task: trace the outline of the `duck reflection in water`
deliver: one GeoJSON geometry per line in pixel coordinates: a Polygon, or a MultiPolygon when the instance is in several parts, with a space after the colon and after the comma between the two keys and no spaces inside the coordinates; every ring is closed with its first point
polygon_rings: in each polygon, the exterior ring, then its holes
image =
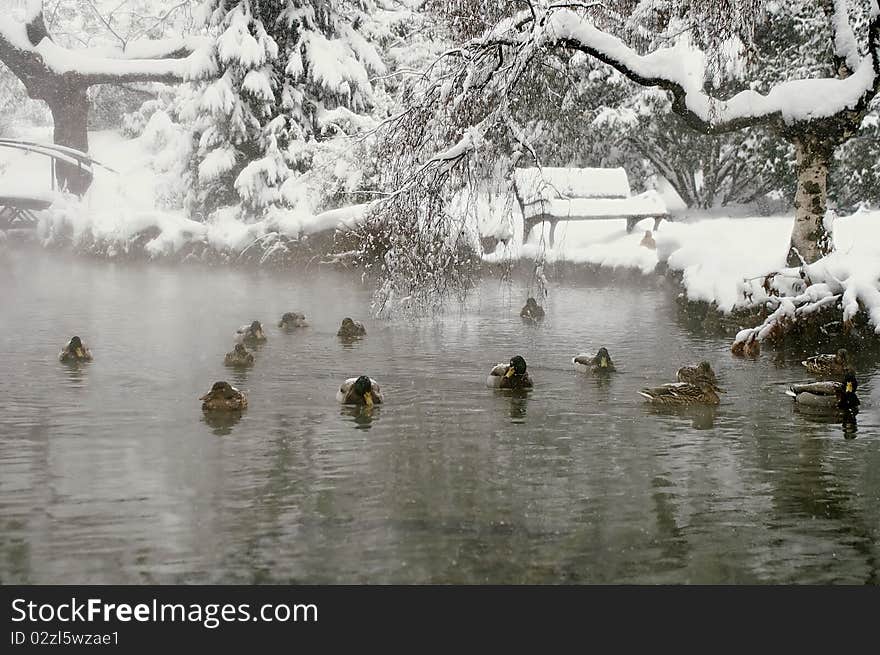
{"type": "Polygon", "coordinates": [[[509,413],[512,423],[526,423],[527,408],[529,396],[524,390],[514,390],[509,393],[509,413]]]}
{"type": "Polygon", "coordinates": [[[355,429],[366,430],[370,429],[374,420],[378,420],[379,416],[379,411],[378,406],[356,405],[346,405],[342,407],[340,414],[351,418],[354,423],[355,429]]]}
{"type": "Polygon", "coordinates": [[[795,412],[811,423],[827,425],[841,425],[844,439],[853,439],[857,437],[858,428],[857,421],[858,407],[830,411],[826,409],[802,405],[795,405],[795,412]]]}
{"type": "Polygon", "coordinates": [[[708,430],[714,427],[715,420],[717,413],[717,406],[711,405],[696,405],[674,406],[647,404],[646,407],[650,413],[659,416],[674,416],[687,418],[691,420],[692,427],[697,430],[708,430]]]}
{"type": "Polygon", "coordinates": [[[202,413],[202,421],[207,424],[215,435],[220,436],[225,436],[231,434],[234,426],[242,419],[243,411],[225,411],[207,410],[202,413]]]}

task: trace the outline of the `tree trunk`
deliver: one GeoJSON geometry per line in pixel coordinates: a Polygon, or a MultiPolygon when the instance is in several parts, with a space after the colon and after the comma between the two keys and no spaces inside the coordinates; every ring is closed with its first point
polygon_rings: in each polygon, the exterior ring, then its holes
{"type": "Polygon", "coordinates": [[[805,134],[794,139],[797,157],[797,186],[794,203],[796,212],[787,260],[788,266],[799,266],[803,263],[812,263],[828,254],[833,248],[833,244],[824,222],[827,203],[827,175],[834,148],[828,145],[829,139],[823,139],[813,134],[805,134]]]}
{"type": "MultiPolygon", "coordinates": [[[[88,154],[88,142],[87,121],[90,104],[87,95],[86,86],[72,86],[58,87],[56,92],[45,99],[52,113],[54,124],[54,144],[70,147],[88,154]]],[[[93,176],[82,168],[72,164],[55,161],[55,177],[59,187],[81,196],[88,188],[93,176]]]]}

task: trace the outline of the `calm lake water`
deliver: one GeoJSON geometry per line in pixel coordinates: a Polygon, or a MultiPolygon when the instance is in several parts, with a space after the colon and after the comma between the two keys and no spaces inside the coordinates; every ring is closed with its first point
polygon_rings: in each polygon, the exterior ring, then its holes
{"type": "Polygon", "coordinates": [[[807,379],[794,354],[748,361],[731,358],[728,340],[689,331],[665,286],[650,278],[616,282],[558,281],[546,302],[547,318],[539,327],[524,326],[517,314],[527,291],[525,283],[486,280],[466,308],[418,323],[369,321],[369,290],[352,277],[327,272],[303,274],[110,263],[13,246],[0,271],[0,583],[872,583],[880,582],[880,368],[876,354],[859,360],[862,405],[855,428],[836,417],[800,413],[783,393],[787,382],[807,379]],[[635,393],[641,386],[671,381],[677,366],[704,358],[713,362],[727,391],[717,409],[652,412],[635,393]],[[197,398],[223,378],[250,392],[250,407],[236,423],[206,422],[197,398]],[[341,380],[366,372],[381,382],[388,402],[368,416],[340,408],[333,397],[341,380]],[[236,374],[222,366],[236,327],[255,319],[263,321],[269,337],[251,370],[236,374]],[[525,398],[484,388],[489,367],[518,353],[526,357],[537,387],[525,398]],[[620,371],[605,381],[573,372],[570,357],[602,345],[607,345],[620,371]],[[75,332],[91,346],[95,361],[73,369],[56,361],[58,349],[75,332]],[[369,336],[350,346],[334,336],[343,316],[364,320],[369,336]],[[306,312],[313,326],[289,335],[273,327],[282,313],[294,309],[306,312]]]}

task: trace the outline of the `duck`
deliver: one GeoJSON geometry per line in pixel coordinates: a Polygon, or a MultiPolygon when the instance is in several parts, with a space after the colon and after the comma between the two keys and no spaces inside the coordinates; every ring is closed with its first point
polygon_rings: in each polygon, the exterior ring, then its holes
{"type": "Polygon", "coordinates": [[[743,341],[735,341],[731,348],[731,351],[734,356],[755,358],[759,356],[761,351],[760,341],[757,339],[755,334],[753,334],[743,341]]]}
{"type": "Polygon", "coordinates": [[[336,397],[337,401],[343,404],[352,405],[363,405],[369,408],[376,404],[380,404],[384,402],[384,397],[377,381],[366,375],[360,375],[362,376],[349,378],[344,381],[337,392],[336,397]]]}
{"type": "Polygon", "coordinates": [[[254,355],[241,343],[236,343],[233,350],[225,354],[224,364],[228,366],[243,367],[252,366],[254,363],[254,355]]]}
{"type": "Polygon", "coordinates": [[[683,366],[677,370],[676,375],[678,381],[698,385],[700,381],[704,381],[716,387],[717,391],[717,377],[709,362],[704,360],[696,364],[692,364],[683,366]]]}
{"type": "Polygon", "coordinates": [[[491,370],[487,378],[487,386],[492,388],[511,389],[531,389],[533,386],[533,382],[527,371],[527,364],[522,356],[516,355],[510,359],[509,364],[498,364],[491,370]]]}
{"type": "Polygon", "coordinates": [[[858,383],[853,369],[848,369],[843,376],[843,381],[827,381],[802,384],[792,384],[786,392],[798,405],[844,409],[852,409],[858,406],[860,402],[856,392],[858,388],[858,383]]]}
{"type": "Polygon", "coordinates": [[[202,401],[202,409],[206,411],[239,411],[247,408],[248,404],[247,396],[242,392],[225,381],[217,381],[212,386],[211,390],[206,394],[198,399],[202,401]]]}
{"type": "Polygon", "coordinates": [[[656,250],[656,242],[653,237],[653,234],[651,230],[647,230],[644,235],[640,243],[640,246],[653,250],[656,250]]]}
{"type": "Polygon", "coordinates": [[[73,336],[63,348],[59,354],[59,361],[68,363],[72,362],[87,361],[92,361],[92,355],[90,351],[82,342],[80,336],[73,336]]]}
{"type": "Polygon", "coordinates": [[[652,404],[672,406],[695,405],[716,405],[720,404],[717,387],[708,381],[700,379],[696,383],[682,382],[668,383],[658,387],[642,389],[639,394],[652,404]]]}
{"type": "Polygon", "coordinates": [[[529,297],[521,310],[520,315],[522,318],[531,320],[536,322],[543,319],[545,315],[544,309],[539,305],[534,297],[529,297]]]}
{"type": "Polygon", "coordinates": [[[305,315],[297,312],[285,312],[282,316],[278,324],[278,328],[286,329],[299,328],[308,326],[305,315]]]}
{"type": "Polygon", "coordinates": [[[845,349],[841,348],[834,354],[819,354],[805,359],[801,363],[809,372],[817,375],[831,377],[839,377],[844,375],[851,367],[849,360],[849,352],[845,349]]]}
{"type": "Polygon", "coordinates": [[[582,353],[578,355],[571,360],[576,370],[583,373],[594,372],[598,373],[605,372],[614,372],[616,369],[608,351],[605,347],[601,347],[595,356],[592,356],[588,353],[582,353]]]}
{"type": "Polygon", "coordinates": [[[341,326],[337,333],[337,337],[348,338],[358,338],[366,335],[366,330],[363,324],[360,322],[352,320],[349,316],[342,320],[341,326]]]}
{"type": "Polygon", "coordinates": [[[235,342],[249,345],[253,345],[266,342],[267,338],[259,321],[255,320],[249,325],[244,325],[237,330],[235,336],[235,342]]]}

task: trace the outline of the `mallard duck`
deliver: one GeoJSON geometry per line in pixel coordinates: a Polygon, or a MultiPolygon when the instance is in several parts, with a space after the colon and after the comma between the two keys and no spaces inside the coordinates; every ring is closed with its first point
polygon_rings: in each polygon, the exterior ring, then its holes
{"type": "Polygon", "coordinates": [[[224,361],[225,365],[229,366],[242,367],[252,366],[254,363],[254,355],[241,343],[236,343],[234,347],[233,351],[226,353],[224,361]]]}
{"type": "Polygon", "coordinates": [[[266,342],[267,338],[264,333],[261,323],[255,319],[250,325],[245,325],[241,327],[236,331],[235,338],[235,342],[250,345],[266,342]]]}
{"type": "Polygon", "coordinates": [[[345,338],[358,338],[366,335],[366,329],[362,323],[355,321],[348,317],[347,317],[342,320],[341,326],[337,332],[337,336],[345,338]]]}
{"type": "Polygon", "coordinates": [[[307,327],[306,318],[304,314],[296,312],[288,312],[283,314],[278,324],[278,327],[284,329],[307,327]]]}
{"type": "Polygon", "coordinates": [[[202,401],[202,409],[206,411],[213,411],[217,410],[230,411],[236,411],[245,409],[248,405],[247,396],[239,390],[225,381],[219,381],[214,383],[210,391],[199,399],[202,401]]]}
{"type": "Polygon", "coordinates": [[[651,404],[674,406],[687,405],[717,405],[721,402],[714,384],[701,380],[695,384],[684,382],[669,383],[655,388],[646,388],[638,392],[642,396],[651,404]]]}
{"type": "Polygon", "coordinates": [[[676,371],[677,381],[696,385],[701,382],[705,382],[712,385],[717,389],[717,377],[708,361],[702,361],[698,364],[694,364],[683,366],[676,371]]]}
{"type": "Polygon", "coordinates": [[[63,348],[59,354],[59,361],[64,362],[92,361],[92,356],[90,351],[82,342],[79,336],[73,336],[63,348]]]}
{"type": "Polygon", "coordinates": [[[520,315],[522,318],[534,321],[538,321],[544,318],[545,314],[544,310],[533,297],[529,297],[521,310],[520,315]]]}
{"type": "Polygon", "coordinates": [[[791,385],[786,394],[794,398],[796,403],[814,407],[823,407],[845,409],[852,409],[861,404],[856,394],[858,383],[854,371],[850,369],[844,374],[842,382],[830,381],[791,385]]]}
{"type": "Polygon", "coordinates": [[[656,250],[656,242],[653,237],[652,231],[648,229],[645,233],[640,243],[640,246],[653,250],[656,250]]]}
{"type": "Polygon", "coordinates": [[[384,400],[379,384],[373,379],[368,376],[362,376],[350,378],[344,381],[336,395],[337,401],[343,404],[347,404],[364,405],[369,408],[376,404],[381,404],[384,400]]]}
{"type": "Polygon", "coordinates": [[[616,369],[608,351],[605,347],[601,347],[594,357],[587,353],[582,353],[573,358],[572,361],[576,370],[583,373],[594,372],[598,373],[603,372],[614,372],[616,369]]]}
{"type": "Polygon", "coordinates": [[[527,371],[527,364],[523,357],[517,355],[511,358],[509,364],[498,364],[491,370],[487,378],[487,387],[506,389],[529,389],[533,387],[533,383],[527,371]]]}
{"type": "Polygon", "coordinates": [[[811,373],[822,376],[835,377],[843,376],[851,367],[849,360],[849,355],[846,349],[841,348],[834,354],[821,354],[810,357],[801,362],[804,367],[811,373]]]}

